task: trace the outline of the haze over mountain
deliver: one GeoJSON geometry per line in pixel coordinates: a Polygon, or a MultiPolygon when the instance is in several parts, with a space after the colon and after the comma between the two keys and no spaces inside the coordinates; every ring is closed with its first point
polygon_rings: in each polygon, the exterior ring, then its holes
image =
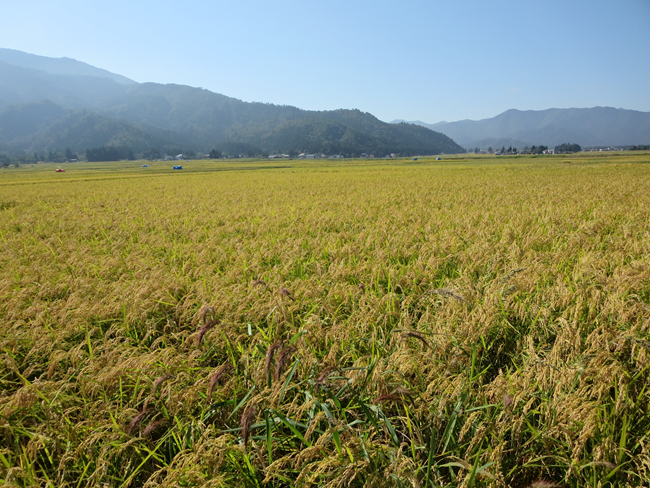
{"type": "Polygon", "coordinates": [[[411,122],[445,134],[466,148],[478,147],[482,149],[512,145],[521,148],[526,145],[541,144],[551,147],[567,142],[576,143],[584,147],[595,146],[622,146],[650,143],[650,112],[645,112],[607,107],[589,108],[551,109],[539,111],[523,111],[512,109],[492,118],[476,121],[468,120],[430,124],[419,121],[411,122]]]}
{"type": "Polygon", "coordinates": [[[308,111],[289,106],[245,102],[203,89],[180,85],[164,85],[152,83],[140,83],[68,58],[54,59],[3,49],[0,53],[0,149],[7,151],[29,151],[60,150],[67,147],[81,152],[90,147],[106,145],[122,145],[138,152],[153,148],[163,151],[187,150],[208,151],[215,146],[229,153],[319,152],[354,156],[366,153],[381,156],[392,153],[409,154],[432,154],[464,152],[462,148],[444,135],[414,124],[388,124],[367,113],[356,110],[308,111]]]}
{"type": "Polygon", "coordinates": [[[116,74],[110,72],[70,58],[53,58],[31,54],[16,50],[10,49],[0,48],[0,61],[12,65],[44,71],[51,74],[68,75],[76,75],[91,76],[110,79],[119,83],[126,85],[136,84],[136,82],[123,76],[116,74]]]}

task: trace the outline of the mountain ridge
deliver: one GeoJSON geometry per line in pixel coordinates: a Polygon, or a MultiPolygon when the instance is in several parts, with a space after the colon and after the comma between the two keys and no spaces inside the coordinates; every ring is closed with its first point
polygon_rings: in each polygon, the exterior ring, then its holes
{"type": "Polygon", "coordinates": [[[63,149],[55,145],[64,143],[77,151],[83,151],[89,142],[107,144],[128,141],[136,147],[158,144],[156,149],[178,147],[207,152],[216,147],[240,147],[255,154],[279,152],[307,152],[340,153],[351,156],[375,153],[382,156],[393,153],[405,155],[465,152],[463,148],[444,135],[413,124],[391,125],[359,110],[309,111],[294,107],[243,101],[203,89],[183,85],[148,83],[121,83],[109,76],[92,76],[85,67],[79,68],[83,74],[69,74],[66,70],[69,61],[49,58],[56,66],[48,72],[37,68],[43,66],[43,59],[27,58],[33,62],[29,67],[10,64],[0,59],[0,149],[16,151],[35,151],[63,149]],[[57,110],[42,104],[45,100],[53,103],[66,113],[47,127],[27,119],[40,110],[50,113],[57,110]],[[20,137],[10,137],[14,130],[8,124],[6,111],[13,112],[24,128],[31,127],[32,133],[23,132],[20,137]],[[98,133],[85,133],[79,125],[84,121],[98,133]],[[60,138],[52,132],[56,130],[62,131],[60,138]],[[294,132],[302,133],[305,137],[299,138],[294,132]],[[88,112],[96,113],[95,119],[88,112]],[[126,135],[131,130],[132,138],[126,135]]]}
{"type": "Polygon", "coordinates": [[[70,75],[79,75],[92,76],[110,79],[119,83],[127,85],[138,84],[135,81],[121,75],[113,73],[101,68],[98,68],[81,61],[66,57],[58,58],[54,58],[27,53],[12,49],[0,48],[0,61],[13,65],[28,68],[40,70],[51,74],[70,75]]]}
{"type": "MultiPolygon", "coordinates": [[[[478,147],[484,150],[486,141],[507,139],[524,141],[528,144],[553,146],[568,142],[575,143],[585,146],[601,146],[645,144],[650,141],[650,112],[599,106],[590,108],[548,109],[539,111],[510,109],[492,118],[477,120],[465,120],[454,122],[441,122],[430,124],[418,121],[416,123],[449,136],[458,143],[468,148],[478,147]]],[[[390,123],[402,122],[398,120],[390,123]]]]}

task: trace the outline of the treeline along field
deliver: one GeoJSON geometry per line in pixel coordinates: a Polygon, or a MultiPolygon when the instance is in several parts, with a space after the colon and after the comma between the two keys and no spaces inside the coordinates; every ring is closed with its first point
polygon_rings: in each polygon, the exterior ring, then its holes
{"type": "Polygon", "coordinates": [[[194,173],[154,170],[147,177],[131,168],[67,165],[65,175],[38,167],[3,171],[0,192],[0,475],[6,486],[98,487],[109,486],[310,486],[523,487],[646,486],[650,475],[649,430],[650,296],[650,155],[552,158],[426,160],[377,162],[250,164],[246,170],[203,161],[186,165],[194,173]]]}

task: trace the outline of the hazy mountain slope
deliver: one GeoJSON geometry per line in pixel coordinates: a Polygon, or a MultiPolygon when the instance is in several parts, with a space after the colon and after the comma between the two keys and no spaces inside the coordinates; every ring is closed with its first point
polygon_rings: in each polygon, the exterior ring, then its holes
{"type": "Polygon", "coordinates": [[[309,117],[285,122],[276,126],[273,130],[261,137],[259,141],[254,139],[251,141],[269,149],[270,153],[291,151],[313,153],[324,153],[329,154],[352,153],[359,151],[359,147],[364,147],[368,152],[382,151],[382,156],[388,149],[387,144],[378,138],[366,133],[358,131],[351,127],[331,120],[327,120],[320,117],[309,117]]]}
{"type": "Polygon", "coordinates": [[[17,66],[34,69],[41,70],[51,74],[68,75],[77,75],[90,76],[110,79],[113,81],[126,85],[136,84],[136,82],[121,75],[115,74],[103,69],[92,66],[86,63],[69,58],[53,58],[31,54],[11,49],[0,48],[0,61],[17,66]]]}
{"type": "Polygon", "coordinates": [[[188,147],[192,142],[177,134],[150,127],[136,126],[126,122],[85,110],[77,111],[65,109],[49,101],[7,106],[0,110],[0,145],[3,150],[20,151],[37,151],[60,150],[66,147],[81,153],[88,148],[106,145],[127,146],[136,151],[144,151],[153,147],[162,149],[183,146],[188,147]]]}
{"type": "Polygon", "coordinates": [[[0,107],[10,104],[25,103],[49,100],[66,108],[97,108],[102,106],[109,100],[113,99],[121,94],[126,90],[126,86],[106,78],[102,78],[91,76],[74,76],[50,74],[42,71],[8,64],[0,61],[0,107]]]}
{"type": "Polygon", "coordinates": [[[62,118],[67,114],[66,110],[50,101],[43,101],[30,104],[11,105],[0,109],[0,143],[7,143],[13,141],[31,137],[43,130],[62,118]]]}
{"type": "Polygon", "coordinates": [[[34,139],[33,148],[54,148],[73,147],[79,150],[109,145],[116,146],[125,146],[137,152],[143,151],[153,147],[162,147],[170,144],[170,142],[156,136],[151,133],[120,120],[113,119],[102,115],[90,112],[72,112],[66,117],[58,121],[40,134],[34,139]]]}
{"type": "Polygon", "coordinates": [[[462,147],[446,135],[439,132],[432,131],[417,125],[403,123],[396,126],[400,134],[402,140],[414,146],[420,145],[422,147],[433,145],[439,149],[439,153],[444,153],[451,154],[465,152],[462,147]]]}
{"type": "MultiPolygon", "coordinates": [[[[225,141],[245,142],[270,152],[278,151],[301,150],[313,152],[338,152],[335,148],[347,147],[350,152],[402,152],[430,154],[462,152],[462,148],[445,136],[415,125],[393,125],[380,121],[376,117],[358,110],[343,110],[315,112],[302,110],[295,107],[258,103],[249,103],[205,90],[186,86],[147,83],[128,88],[126,93],[110,102],[103,112],[117,118],[133,122],[149,124],[191,137],[204,145],[217,145],[225,141]],[[354,129],[349,138],[343,145],[336,137],[332,138],[322,124],[315,123],[316,119],[326,119],[354,129]],[[306,131],[310,134],[301,146],[295,140],[306,131]],[[323,137],[318,144],[313,140],[318,134],[323,137]],[[287,133],[291,130],[297,130],[294,136],[287,133]],[[310,122],[296,123],[307,118],[310,122]]],[[[336,126],[329,124],[329,130],[336,126]]]]}
{"type": "MultiPolygon", "coordinates": [[[[341,110],[317,112],[319,116],[345,124],[359,131],[365,132],[384,141],[391,148],[408,146],[414,149],[409,153],[425,153],[415,148],[438,147],[437,153],[454,153],[463,152],[462,148],[445,135],[431,131],[414,124],[389,124],[379,120],[371,114],[362,112],[358,110],[341,110]]],[[[399,150],[392,150],[388,152],[404,152],[399,150]]]]}
{"type": "Polygon", "coordinates": [[[228,139],[232,134],[230,129],[250,126],[248,130],[259,137],[271,130],[279,123],[304,116],[303,111],[294,107],[257,103],[248,103],[203,89],[180,85],[164,85],[152,83],[145,83],[130,88],[122,95],[110,101],[104,109],[104,113],[124,120],[146,124],[174,131],[194,139],[204,145],[209,145],[228,139]]]}
{"type": "Polygon", "coordinates": [[[476,121],[466,120],[450,123],[422,124],[432,130],[442,132],[464,146],[473,147],[479,141],[487,139],[514,139],[552,146],[567,142],[577,143],[584,146],[598,146],[643,144],[650,141],[650,113],[607,107],[597,107],[584,109],[551,109],[540,111],[529,111],[509,110],[493,118],[476,121]]]}
{"type": "MultiPolygon", "coordinates": [[[[390,125],[358,110],[341,110],[318,112],[301,110],[295,107],[260,103],[248,103],[203,89],[177,85],[119,83],[110,77],[89,76],[85,73],[97,73],[88,66],[73,60],[44,58],[3,49],[4,59],[21,65],[0,61],[0,108],[11,105],[49,101],[66,109],[84,109],[93,111],[80,116],[77,112],[48,126],[50,118],[23,123],[23,129],[7,130],[3,140],[6,148],[52,148],[73,147],[79,150],[84,146],[111,144],[132,145],[133,150],[183,140],[185,149],[204,151],[214,147],[246,148],[245,152],[262,152],[317,149],[322,152],[341,152],[345,147],[345,154],[376,153],[431,154],[463,152],[462,148],[445,136],[411,124],[390,125]],[[48,68],[50,73],[33,67],[48,68]],[[84,73],[71,75],[57,73],[84,73]],[[126,135],[130,129],[133,137],[126,135]]],[[[10,109],[20,111],[23,118],[38,109],[20,107],[10,109]]]]}

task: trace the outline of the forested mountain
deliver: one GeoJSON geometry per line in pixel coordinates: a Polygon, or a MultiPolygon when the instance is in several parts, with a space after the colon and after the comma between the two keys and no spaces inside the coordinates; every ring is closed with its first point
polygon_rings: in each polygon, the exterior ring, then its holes
{"type": "Polygon", "coordinates": [[[597,107],[582,109],[551,109],[540,111],[531,111],[509,110],[493,118],[476,121],[468,120],[430,124],[415,122],[432,130],[441,132],[465,147],[479,147],[486,150],[488,143],[494,147],[495,142],[506,140],[517,140],[527,144],[541,144],[553,146],[569,141],[585,146],[601,146],[645,144],[650,143],[650,113],[607,107],[597,107]]]}
{"type": "Polygon", "coordinates": [[[303,117],[310,112],[293,107],[259,103],[248,103],[203,89],[180,85],[168,84],[144,83],[128,88],[123,95],[110,100],[101,111],[106,114],[127,121],[150,125],[173,131],[192,138],[204,146],[230,139],[233,133],[237,133],[237,139],[260,137],[285,121],[303,117]]]}
{"type": "Polygon", "coordinates": [[[6,151],[26,151],[59,150],[68,147],[81,153],[90,146],[111,145],[130,146],[135,152],[153,148],[164,151],[172,147],[206,152],[215,147],[229,153],[235,151],[256,154],[283,152],[316,152],[353,156],[365,153],[381,156],[392,153],[403,155],[453,153],[464,152],[463,148],[444,135],[413,124],[388,124],[367,113],[358,110],[306,111],[295,107],[245,102],[203,89],[186,86],[139,83],[67,58],[55,59],[0,49],[0,149],[6,151]]]}
{"type": "Polygon", "coordinates": [[[463,152],[462,148],[445,136],[412,124],[397,126],[380,121],[376,117],[358,110],[306,111],[290,106],[282,106],[260,103],[249,103],[205,90],[186,86],[145,83],[129,88],[124,95],[111,101],[104,109],[104,113],[128,121],[155,126],[176,132],[207,146],[219,145],[227,141],[247,143],[268,152],[284,152],[295,151],[355,154],[364,152],[369,153],[438,154],[463,152]]]}
{"type": "Polygon", "coordinates": [[[29,138],[44,130],[66,115],[67,111],[63,108],[50,101],[45,101],[28,104],[8,105],[4,109],[0,109],[0,144],[29,138]]]}
{"type": "Polygon", "coordinates": [[[178,134],[153,127],[143,127],[91,111],[66,109],[49,101],[11,105],[0,109],[0,150],[9,152],[61,150],[67,148],[80,152],[88,148],[107,145],[128,147],[137,152],[143,152],[153,147],[164,151],[174,148],[191,146],[192,142],[178,134]]]}

